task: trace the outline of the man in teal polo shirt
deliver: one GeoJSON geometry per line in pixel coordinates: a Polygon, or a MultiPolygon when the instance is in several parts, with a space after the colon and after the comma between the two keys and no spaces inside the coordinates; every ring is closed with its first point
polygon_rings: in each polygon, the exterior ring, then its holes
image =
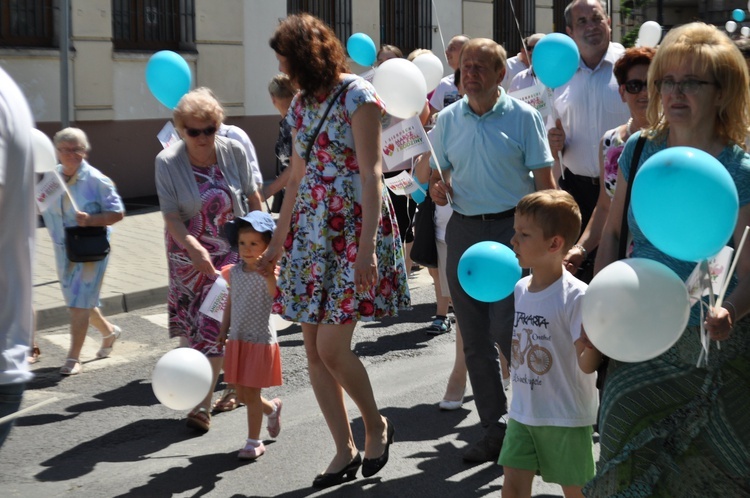
{"type": "Polygon", "coordinates": [[[465,357],[477,409],[485,434],[482,439],[468,447],[463,456],[464,460],[472,462],[497,461],[505,432],[505,424],[502,418],[507,412],[507,401],[504,393],[495,343],[499,344],[502,352],[509,360],[514,314],[513,295],[496,303],[479,302],[465,293],[458,280],[457,267],[461,255],[474,243],[490,240],[510,245],[513,229],[515,205],[523,196],[536,190],[556,188],[551,169],[553,161],[542,116],[529,105],[509,96],[499,86],[505,73],[506,55],[502,47],[490,39],[473,39],[464,45],[460,59],[461,81],[466,96],[440,112],[432,135],[435,154],[431,159],[431,168],[441,168],[444,181],[434,171],[431,177],[430,195],[437,204],[445,205],[450,195],[454,212],[447,226],[446,237],[448,252],[446,269],[450,292],[463,337],[465,357]]]}

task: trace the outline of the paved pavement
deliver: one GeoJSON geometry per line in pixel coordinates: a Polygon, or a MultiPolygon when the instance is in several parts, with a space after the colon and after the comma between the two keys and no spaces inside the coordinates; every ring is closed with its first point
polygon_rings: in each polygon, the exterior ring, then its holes
{"type": "MultiPolygon", "coordinates": [[[[112,249],[100,296],[103,314],[111,315],[166,302],[168,282],[163,220],[159,209],[139,211],[126,217],[114,226],[111,242],[112,249]]],[[[68,316],[56,272],[52,243],[45,227],[36,230],[36,255],[33,278],[34,290],[34,306],[37,313],[37,330],[68,323],[68,316]]]]}

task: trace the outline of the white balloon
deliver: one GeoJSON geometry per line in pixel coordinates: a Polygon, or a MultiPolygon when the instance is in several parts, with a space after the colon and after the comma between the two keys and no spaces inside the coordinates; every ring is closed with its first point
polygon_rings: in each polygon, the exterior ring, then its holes
{"type": "Polygon", "coordinates": [[[431,53],[426,53],[416,57],[413,62],[422,73],[425,79],[427,92],[430,92],[436,88],[443,76],[443,66],[442,62],[438,57],[431,53]]]}
{"type": "Polygon", "coordinates": [[[747,26],[743,26],[740,31],[742,36],[746,37],[750,36],[750,27],[747,26]]]}
{"type": "Polygon", "coordinates": [[[212,387],[212,368],[206,356],[198,351],[186,347],[182,347],[170,351],[161,357],[155,365],[152,376],[152,388],[158,400],[164,405],[175,410],[183,410],[192,408],[199,404],[206,396],[212,387]]]}
{"type": "Polygon", "coordinates": [[[278,330],[283,330],[289,327],[294,324],[294,322],[288,321],[283,318],[277,314],[272,314],[271,317],[275,330],[280,331],[278,330]]]}
{"type": "Polygon", "coordinates": [[[376,68],[373,84],[379,96],[385,104],[387,113],[400,118],[406,119],[419,114],[425,105],[427,92],[425,79],[416,65],[410,61],[400,58],[388,59],[376,68]]]}
{"type": "Polygon", "coordinates": [[[737,29],[737,24],[734,20],[730,20],[726,22],[725,27],[725,28],[728,33],[732,33],[737,29]]]}
{"type": "Polygon", "coordinates": [[[646,361],[661,354],[671,347],[681,336],[688,322],[690,311],[688,292],[684,283],[673,271],[661,263],[649,259],[633,258],[614,262],[603,269],[591,281],[582,302],[582,315],[584,328],[591,342],[604,354],[619,361],[630,362],[646,361]]]}
{"type": "Polygon", "coordinates": [[[57,163],[55,150],[51,140],[44,133],[37,129],[31,129],[31,144],[33,159],[34,169],[36,173],[43,173],[54,170],[57,163]]]}
{"type": "Polygon", "coordinates": [[[639,30],[638,37],[641,46],[646,47],[656,47],[660,41],[662,36],[662,28],[656,21],[646,21],[641,26],[639,30]]]}

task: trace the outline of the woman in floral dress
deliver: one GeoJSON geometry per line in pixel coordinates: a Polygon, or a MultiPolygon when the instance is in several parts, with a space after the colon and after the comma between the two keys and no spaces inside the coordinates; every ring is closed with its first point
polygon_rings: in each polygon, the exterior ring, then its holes
{"type": "Polygon", "coordinates": [[[293,134],[291,172],[275,235],[260,265],[282,258],[278,283],[279,290],[273,311],[292,321],[301,322],[312,386],[336,446],[336,453],[325,472],[314,479],[315,487],[332,486],[353,478],[362,464],[364,476],[374,475],[386,464],[394,432],[394,425],[379,413],[366,370],[350,347],[356,322],[392,316],[410,303],[400,238],[393,211],[382,181],[380,141],[380,120],[383,114],[383,105],[368,82],[347,73],[346,60],[342,46],[331,29],[315,17],[304,14],[290,16],[281,22],[269,43],[279,59],[279,67],[301,90],[292,103],[288,116],[293,134]],[[365,426],[364,463],[353,440],[343,396],[345,390],[360,410],[365,426]],[[332,107],[317,136],[315,132],[331,101],[332,107]]]}
{"type": "MultiPolygon", "coordinates": [[[[156,159],[156,183],[160,206],[165,221],[169,279],[168,311],[170,337],[179,337],[182,346],[188,346],[205,354],[211,362],[214,386],[223,365],[223,352],[218,342],[220,323],[198,311],[216,278],[217,269],[238,262],[238,256],[225,239],[222,231],[224,223],[251,210],[261,210],[261,201],[254,182],[245,150],[239,142],[215,134],[224,118],[222,105],[206,91],[195,90],[183,96],[174,111],[173,120],[183,140],[161,152],[156,159]]],[[[189,413],[187,420],[187,426],[203,431],[210,429],[210,409],[213,390],[210,390],[205,399],[189,413]]]]}

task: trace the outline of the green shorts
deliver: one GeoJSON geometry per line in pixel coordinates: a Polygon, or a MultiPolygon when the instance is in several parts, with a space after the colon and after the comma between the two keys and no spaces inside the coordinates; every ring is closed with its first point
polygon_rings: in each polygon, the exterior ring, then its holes
{"type": "Polygon", "coordinates": [[[594,446],[592,438],[593,430],[592,426],[577,427],[531,426],[510,419],[507,428],[498,463],[506,467],[534,471],[542,477],[544,481],[565,486],[583,486],[595,476],[594,446]]]}

